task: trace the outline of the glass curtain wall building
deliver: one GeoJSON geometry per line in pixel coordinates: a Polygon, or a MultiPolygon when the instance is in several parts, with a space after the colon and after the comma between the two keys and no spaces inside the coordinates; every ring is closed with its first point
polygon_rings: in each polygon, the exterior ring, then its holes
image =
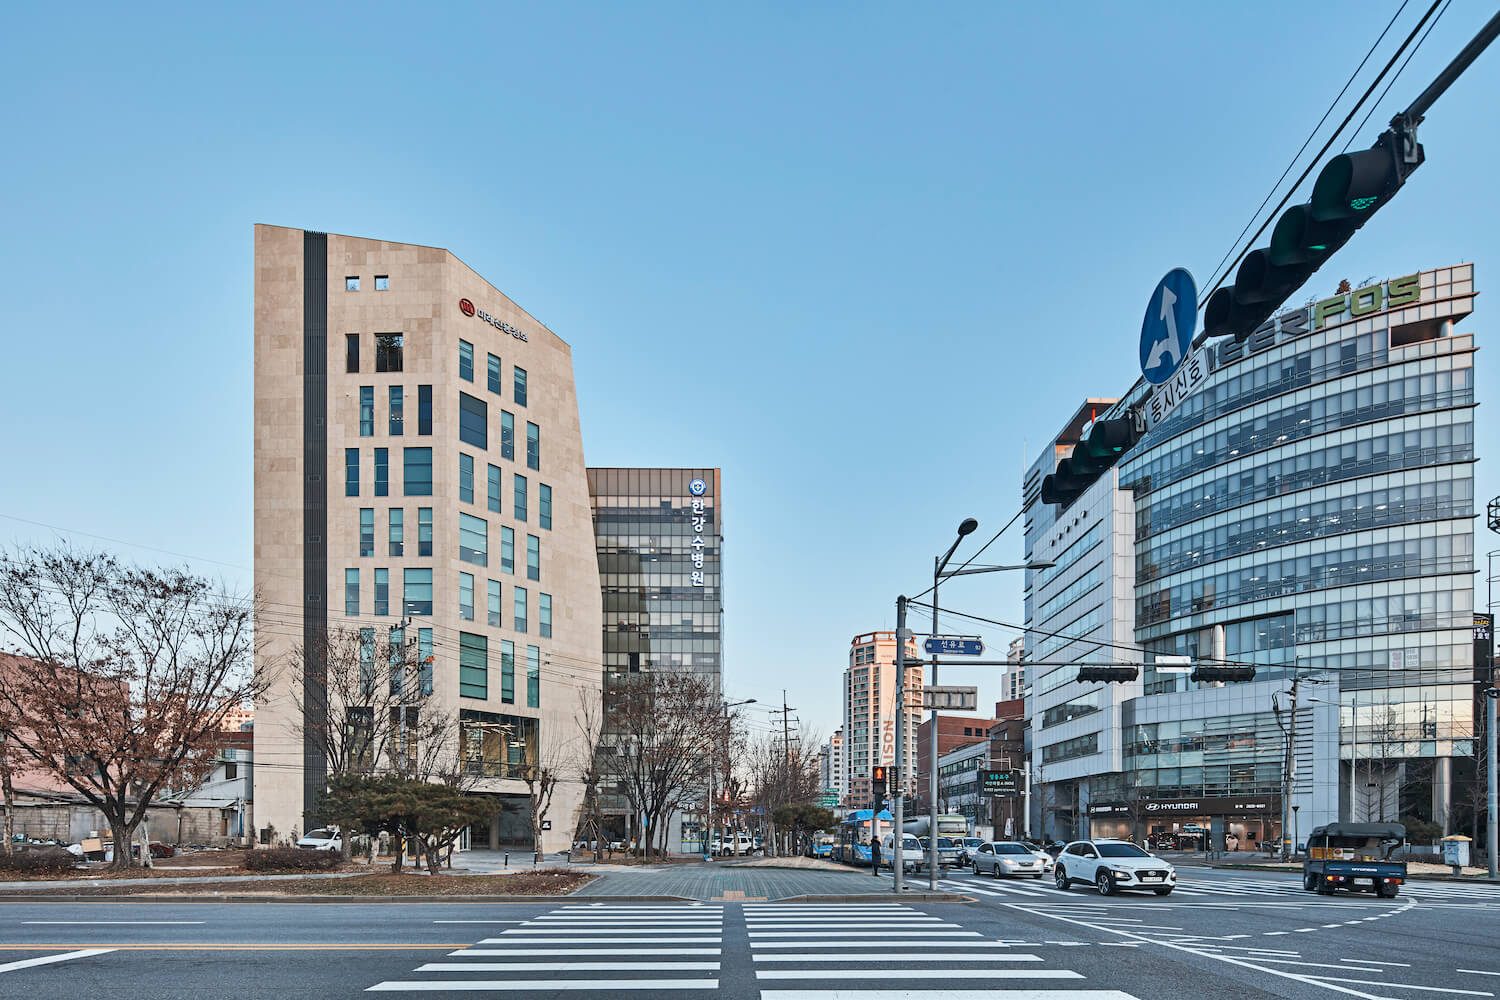
{"type": "MultiPolygon", "coordinates": [[[[722,475],[717,468],[593,468],[588,471],[603,609],[603,643],[606,727],[611,682],[649,671],[692,671],[705,675],[717,690],[722,690],[722,475]]],[[[640,833],[622,794],[604,794],[604,810],[614,838],[628,840],[640,833]]],[[[695,812],[675,817],[672,850],[694,850],[701,846],[705,819],[695,812]]]]}
{"type": "Polygon", "coordinates": [[[1124,399],[1088,401],[1030,469],[1023,487],[1029,557],[1059,564],[1028,576],[1026,656],[1034,679],[1031,706],[1041,776],[1033,820],[1058,835],[1137,835],[1189,841],[1232,833],[1243,843],[1289,835],[1325,821],[1429,820],[1448,830],[1467,828],[1463,793],[1473,776],[1474,336],[1455,328],[1474,308],[1472,263],[1375,283],[1281,313],[1243,342],[1212,342],[1188,358],[1202,376],[1187,393],[1138,380],[1124,399]],[[1068,505],[1042,502],[1040,484],[1098,419],[1133,417],[1141,438],[1068,505]],[[1250,683],[1194,683],[1187,673],[1152,666],[1158,653],[1254,663],[1257,675],[1250,683]],[[1076,666],[1048,665],[1060,660],[1147,663],[1136,682],[1079,685],[1076,666]]]}

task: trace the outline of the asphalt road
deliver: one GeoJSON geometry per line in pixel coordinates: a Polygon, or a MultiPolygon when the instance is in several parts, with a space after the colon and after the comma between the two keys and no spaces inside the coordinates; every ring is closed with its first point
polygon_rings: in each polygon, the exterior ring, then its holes
{"type": "Polygon", "coordinates": [[[973,903],[923,904],[877,899],[847,904],[729,901],[689,903],[336,904],[0,903],[0,996],[40,1000],[92,996],[127,988],[131,997],[354,997],[370,991],[416,997],[471,993],[577,998],[580,994],[715,1000],[1109,1000],[1169,998],[1346,997],[1445,1000],[1500,995],[1500,892],[1479,886],[1444,886],[1443,896],[1414,887],[1394,900],[1304,894],[1282,875],[1184,870],[1183,887],[1170,897],[1131,895],[1103,898],[1081,888],[1024,895],[1013,890],[1043,886],[955,876],[951,887],[972,889],[973,903]]]}

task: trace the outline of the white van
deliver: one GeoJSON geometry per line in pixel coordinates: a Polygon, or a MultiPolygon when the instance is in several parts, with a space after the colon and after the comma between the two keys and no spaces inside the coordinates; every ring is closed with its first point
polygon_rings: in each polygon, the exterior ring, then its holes
{"type": "MultiPolygon", "coordinates": [[[[903,867],[904,872],[913,872],[921,870],[925,865],[923,850],[917,837],[906,833],[902,839],[903,867]]],[[[882,868],[894,868],[895,835],[887,833],[882,839],[880,864],[882,868]]]]}

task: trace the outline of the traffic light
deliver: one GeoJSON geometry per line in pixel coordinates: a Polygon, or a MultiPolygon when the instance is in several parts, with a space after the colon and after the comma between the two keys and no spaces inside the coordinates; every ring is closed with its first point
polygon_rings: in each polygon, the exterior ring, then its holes
{"type": "Polygon", "coordinates": [[[1204,306],[1203,338],[1232,337],[1243,342],[1275,312],[1288,294],[1302,284],[1391,198],[1426,157],[1422,147],[1408,131],[1386,130],[1371,149],[1336,156],[1321,170],[1308,203],[1290,208],[1277,222],[1269,247],[1251,251],[1243,260],[1232,284],[1218,288],[1204,306]]]}
{"type": "Polygon", "coordinates": [[[1139,673],[1139,668],[1135,666],[1103,665],[1105,666],[1080,666],[1077,682],[1126,682],[1135,680],[1139,673]]]}
{"type": "Polygon", "coordinates": [[[887,768],[885,766],[875,765],[872,770],[872,789],[878,791],[886,791],[888,786],[887,768]]]}
{"type": "Polygon", "coordinates": [[[1071,504],[1101,474],[1117,461],[1122,454],[1135,443],[1138,437],[1133,417],[1128,416],[1105,420],[1095,420],[1089,434],[1075,445],[1069,457],[1059,462],[1056,471],[1042,480],[1041,499],[1045,503],[1071,504]]]}
{"type": "Polygon", "coordinates": [[[1253,680],[1257,670],[1252,664],[1242,666],[1196,666],[1190,675],[1190,680],[1197,682],[1244,682],[1253,680]]]}

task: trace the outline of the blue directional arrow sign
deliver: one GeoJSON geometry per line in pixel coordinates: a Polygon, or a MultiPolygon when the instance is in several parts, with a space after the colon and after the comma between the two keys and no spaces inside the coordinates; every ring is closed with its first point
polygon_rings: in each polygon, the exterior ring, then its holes
{"type": "Polygon", "coordinates": [[[1161,280],[1149,299],[1142,326],[1140,342],[1140,359],[1142,374],[1153,384],[1161,384],[1169,380],[1187,358],[1196,324],[1197,312],[1196,284],[1190,273],[1182,268],[1174,268],[1161,280]]]}
{"type": "Polygon", "coordinates": [[[983,641],[977,637],[953,636],[931,636],[924,641],[924,650],[928,655],[955,656],[979,656],[984,652],[983,641]]]}

